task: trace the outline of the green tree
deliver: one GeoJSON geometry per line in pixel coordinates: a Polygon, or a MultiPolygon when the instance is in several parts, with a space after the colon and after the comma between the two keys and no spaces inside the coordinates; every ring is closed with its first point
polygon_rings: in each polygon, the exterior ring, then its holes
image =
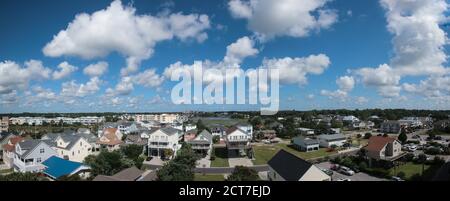
{"type": "Polygon", "coordinates": [[[31,173],[29,172],[25,173],[15,172],[10,174],[4,175],[0,175],[0,181],[48,181],[48,179],[37,173],[31,173]]]}
{"type": "Polygon", "coordinates": [[[212,140],[214,144],[217,144],[220,140],[220,136],[216,135],[215,137],[214,135],[212,140]]]}
{"type": "Polygon", "coordinates": [[[64,175],[56,179],[59,181],[82,181],[81,177],[77,174],[73,174],[75,175],[64,175]]]}
{"type": "Polygon", "coordinates": [[[197,123],[196,124],[196,129],[199,131],[205,130],[205,129],[209,131],[210,132],[209,128],[205,125],[201,119],[198,119],[197,123]]]}
{"type": "Polygon", "coordinates": [[[236,166],[233,172],[227,179],[227,181],[255,181],[259,180],[259,177],[256,171],[247,167],[241,166],[236,166]]]}
{"type": "Polygon", "coordinates": [[[137,160],[139,157],[143,152],[143,146],[139,145],[131,144],[130,145],[122,146],[120,149],[120,150],[124,155],[124,156],[133,160],[137,160]]]}
{"type": "Polygon", "coordinates": [[[196,162],[199,158],[197,154],[193,151],[190,145],[184,143],[174,159],[164,165],[157,173],[159,180],[164,181],[192,181],[194,178],[194,173],[193,171],[196,165],[196,162]]]}
{"type": "Polygon", "coordinates": [[[84,163],[91,167],[91,172],[93,176],[100,175],[98,174],[105,175],[112,175],[122,170],[122,169],[130,167],[130,163],[125,163],[123,159],[124,158],[122,154],[118,151],[109,152],[101,151],[97,156],[91,155],[85,158],[84,163]]]}
{"type": "Polygon", "coordinates": [[[402,131],[398,137],[398,139],[402,144],[406,143],[408,137],[407,137],[406,133],[402,128],[402,131]]]}
{"type": "Polygon", "coordinates": [[[417,162],[418,160],[418,163],[422,164],[422,170],[421,175],[423,175],[425,167],[425,164],[427,160],[427,156],[424,154],[420,154],[418,157],[417,162]]]}

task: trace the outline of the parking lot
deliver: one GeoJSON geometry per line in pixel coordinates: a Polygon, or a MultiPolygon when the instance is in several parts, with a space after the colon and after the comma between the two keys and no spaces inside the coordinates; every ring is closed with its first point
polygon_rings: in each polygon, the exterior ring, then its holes
{"type": "MultiPolygon", "coordinates": [[[[362,172],[356,173],[354,175],[350,176],[344,175],[338,172],[334,171],[333,170],[332,181],[336,181],[340,179],[349,179],[352,181],[389,181],[386,179],[374,177],[362,172]]],[[[325,169],[330,169],[332,165],[332,163],[328,162],[324,162],[316,164],[315,164],[317,167],[325,169]]]]}

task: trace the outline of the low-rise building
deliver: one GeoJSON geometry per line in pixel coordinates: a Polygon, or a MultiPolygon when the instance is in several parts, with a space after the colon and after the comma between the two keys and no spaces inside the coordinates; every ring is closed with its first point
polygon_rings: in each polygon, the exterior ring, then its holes
{"type": "Polygon", "coordinates": [[[246,134],[250,137],[248,138],[253,139],[253,126],[251,124],[243,123],[239,123],[241,124],[236,124],[235,127],[236,127],[245,132],[246,132],[246,134]]]}
{"type": "Polygon", "coordinates": [[[331,177],[312,164],[282,149],[268,162],[269,169],[268,174],[269,180],[274,181],[331,181],[331,177]]]}
{"type": "Polygon", "coordinates": [[[123,135],[118,128],[107,128],[103,130],[103,133],[101,137],[97,140],[97,144],[99,145],[101,149],[105,149],[109,151],[111,151],[118,150],[123,142],[122,139],[123,135]]]}
{"type": "Polygon", "coordinates": [[[372,136],[369,140],[368,145],[364,148],[367,152],[367,156],[371,157],[369,158],[375,159],[390,160],[395,159],[403,153],[401,149],[402,147],[400,142],[396,139],[391,137],[377,136],[372,136]]]}
{"type": "Polygon", "coordinates": [[[297,128],[297,130],[301,133],[299,134],[307,136],[314,135],[315,133],[314,129],[306,128],[297,128]]]}
{"type": "Polygon", "coordinates": [[[3,132],[8,132],[9,130],[9,118],[7,117],[1,117],[0,122],[0,133],[3,132]]]}
{"type": "Polygon", "coordinates": [[[327,135],[323,134],[323,135],[316,136],[319,141],[319,143],[320,147],[324,147],[329,148],[333,146],[341,147],[342,146],[346,143],[346,137],[342,134],[335,134],[327,135]]]}
{"type": "Polygon", "coordinates": [[[20,142],[16,144],[14,154],[14,160],[13,165],[14,171],[21,172],[40,172],[46,167],[41,164],[46,160],[52,156],[58,156],[57,152],[51,148],[48,144],[41,140],[31,139],[33,140],[25,140],[20,142]]]}
{"type": "Polygon", "coordinates": [[[58,153],[58,156],[64,159],[77,162],[83,162],[86,157],[91,154],[95,153],[95,149],[84,137],[73,132],[74,133],[55,133],[44,135],[41,139],[45,141],[49,145],[58,153]]]}
{"type": "Polygon", "coordinates": [[[8,168],[12,168],[13,167],[14,159],[14,153],[16,144],[24,140],[22,137],[10,134],[9,136],[5,137],[6,138],[2,140],[2,158],[4,163],[8,168]]]}
{"type": "Polygon", "coordinates": [[[149,156],[153,156],[165,158],[169,158],[176,155],[176,153],[181,147],[180,143],[179,145],[179,140],[184,136],[180,130],[170,127],[165,127],[156,130],[150,134],[148,141],[148,152],[149,156]],[[167,149],[171,150],[172,154],[171,156],[166,156],[165,154],[167,149]]]}
{"type": "Polygon", "coordinates": [[[394,133],[396,134],[400,132],[401,130],[401,126],[400,122],[396,121],[384,121],[386,122],[382,122],[380,126],[380,132],[385,133],[394,133]]]}
{"type": "Polygon", "coordinates": [[[250,135],[249,135],[244,131],[235,126],[230,128],[225,132],[227,133],[225,138],[226,146],[229,152],[233,152],[234,151],[240,154],[240,155],[244,155],[248,154],[248,150],[251,149],[250,141],[251,141],[250,135]]]}
{"type": "Polygon", "coordinates": [[[307,152],[320,150],[319,149],[319,142],[317,139],[313,139],[306,137],[302,136],[298,136],[298,137],[293,138],[293,146],[295,146],[298,150],[307,152]]]}
{"type": "Polygon", "coordinates": [[[194,139],[187,141],[187,143],[191,145],[191,147],[194,151],[199,152],[205,155],[209,153],[211,151],[213,142],[212,143],[212,138],[213,138],[212,134],[206,130],[204,130],[198,134],[197,135],[194,139]]]}

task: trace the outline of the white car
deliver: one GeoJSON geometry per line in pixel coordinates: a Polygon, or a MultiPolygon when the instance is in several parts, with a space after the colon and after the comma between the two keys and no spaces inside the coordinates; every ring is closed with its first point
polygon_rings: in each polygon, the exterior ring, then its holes
{"type": "Polygon", "coordinates": [[[351,176],[355,174],[355,172],[349,168],[344,166],[341,166],[339,170],[339,172],[346,175],[351,176]]]}
{"type": "Polygon", "coordinates": [[[347,178],[342,178],[340,179],[336,180],[338,181],[351,181],[351,179],[347,178]]]}

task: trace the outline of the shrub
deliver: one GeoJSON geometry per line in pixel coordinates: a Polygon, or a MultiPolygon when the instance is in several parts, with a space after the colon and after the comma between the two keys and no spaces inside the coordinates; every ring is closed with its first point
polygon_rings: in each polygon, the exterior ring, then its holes
{"type": "Polygon", "coordinates": [[[361,161],[358,166],[361,171],[365,171],[366,170],[368,166],[366,162],[362,161],[361,161]]]}
{"type": "Polygon", "coordinates": [[[368,139],[373,136],[372,135],[371,133],[365,133],[364,138],[364,139],[368,139]]]}
{"type": "Polygon", "coordinates": [[[426,155],[427,154],[432,155],[436,155],[441,153],[440,149],[436,147],[432,147],[425,150],[426,155]]]}
{"type": "Polygon", "coordinates": [[[408,162],[413,161],[414,157],[415,157],[413,153],[407,153],[404,158],[405,161],[408,162]]]}
{"type": "Polygon", "coordinates": [[[406,178],[406,174],[403,172],[401,171],[397,173],[397,176],[401,178],[401,179],[405,179],[406,178]]]}
{"type": "Polygon", "coordinates": [[[389,177],[389,171],[387,169],[379,168],[372,168],[374,169],[370,169],[366,170],[367,173],[374,176],[378,177],[382,177],[387,178],[389,177]]]}
{"type": "Polygon", "coordinates": [[[363,136],[361,134],[356,134],[358,135],[355,137],[360,138],[363,136]]]}

